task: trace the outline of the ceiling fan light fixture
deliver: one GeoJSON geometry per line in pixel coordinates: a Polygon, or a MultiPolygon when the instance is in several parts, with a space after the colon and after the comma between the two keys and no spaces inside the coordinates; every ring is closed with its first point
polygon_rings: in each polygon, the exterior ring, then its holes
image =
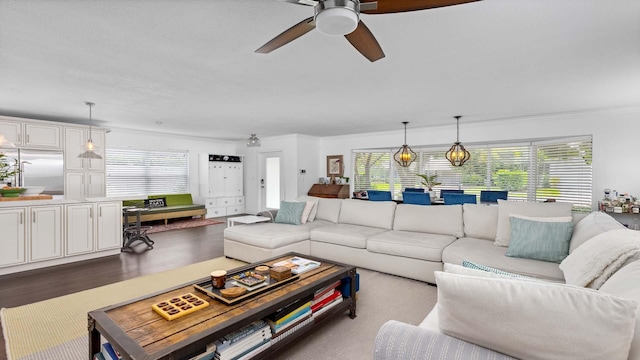
{"type": "Polygon", "coordinates": [[[261,140],[258,138],[257,138],[256,134],[250,134],[252,135],[248,138],[246,143],[247,147],[260,147],[261,145],[261,140]]]}
{"type": "Polygon", "coordinates": [[[352,32],[357,28],[359,21],[359,2],[351,0],[326,0],[318,3],[315,8],[315,18],[316,28],[324,34],[335,36],[346,35],[352,32]]]}

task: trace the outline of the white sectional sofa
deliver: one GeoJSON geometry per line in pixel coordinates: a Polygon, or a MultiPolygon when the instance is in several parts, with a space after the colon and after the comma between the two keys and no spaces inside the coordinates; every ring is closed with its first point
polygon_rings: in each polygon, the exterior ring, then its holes
{"type": "MultiPolygon", "coordinates": [[[[459,264],[466,260],[516,273],[557,281],[563,281],[563,275],[556,263],[503,256],[507,248],[494,245],[498,228],[499,206],[474,204],[439,206],[406,205],[393,202],[377,202],[348,199],[323,199],[302,196],[299,201],[316,200],[317,212],[313,220],[301,225],[266,223],[235,226],[224,230],[224,254],[228,257],[251,262],[293,251],[427,282],[435,283],[434,271],[442,271],[444,262],[459,264]]],[[[620,224],[606,214],[600,214],[607,228],[621,228],[620,224]]],[[[570,215],[570,208],[566,204],[550,203],[544,205],[549,209],[557,209],[570,215]]],[[[582,216],[574,216],[576,222],[582,216]]]]}

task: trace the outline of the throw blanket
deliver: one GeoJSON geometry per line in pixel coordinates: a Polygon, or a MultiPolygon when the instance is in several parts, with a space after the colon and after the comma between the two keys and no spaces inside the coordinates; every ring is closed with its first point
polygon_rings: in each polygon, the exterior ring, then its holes
{"type": "Polygon", "coordinates": [[[640,232],[626,229],[614,230],[605,232],[594,237],[578,247],[568,256],[561,262],[560,267],[564,274],[565,278],[567,284],[598,289],[603,285],[605,281],[623,265],[629,257],[636,255],[640,250],[640,232]]]}

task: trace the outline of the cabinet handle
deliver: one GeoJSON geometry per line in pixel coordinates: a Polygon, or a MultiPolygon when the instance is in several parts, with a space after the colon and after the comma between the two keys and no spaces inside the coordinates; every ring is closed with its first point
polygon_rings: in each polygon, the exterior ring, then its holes
{"type": "Polygon", "coordinates": [[[20,224],[23,224],[23,213],[20,213],[20,224]]]}
{"type": "Polygon", "coordinates": [[[27,134],[26,137],[26,142],[29,143],[29,134],[27,134]]]}
{"type": "Polygon", "coordinates": [[[102,208],[99,208],[99,217],[102,217],[102,208]]]}
{"type": "Polygon", "coordinates": [[[36,223],[36,212],[34,211],[32,212],[33,218],[33,223],[36,223]]]}
{"type": "Polygon", "coordinates": [[[93,208],[90,208],[90,218],[93,218],[93,208]]]}
{"type": "Polygon", "coordinates": [[[17,134],[18,140],[18,142],[21,142],[21,134],[19,133],[17,134]]]}

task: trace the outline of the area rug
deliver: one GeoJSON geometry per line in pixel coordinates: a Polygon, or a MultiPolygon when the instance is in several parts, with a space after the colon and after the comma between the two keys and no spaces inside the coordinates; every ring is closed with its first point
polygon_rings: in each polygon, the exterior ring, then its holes
{"type": "Polygon", "coordinates": [[[161,223],[157,225],[153,224],[151,229],[147,231],[148,234],[180,229],[199,227],[219,224],[223,224],[225,222],[211,219],[187,219],[185,220],[177,220],[165,225],[161,223]]]}
{"type": "Polygon", "coordinates": [[[19,360],[86,359],[88,347],[87,312],[97,309],[202,278],[208,276],[213,269],[230,269],[246,264],[240,261],[221,257],[210,260],[159,273],[144,276],[68,295],[18,307],[14,308],[3,308],[0,312],[8,360],[19,360]]]}

